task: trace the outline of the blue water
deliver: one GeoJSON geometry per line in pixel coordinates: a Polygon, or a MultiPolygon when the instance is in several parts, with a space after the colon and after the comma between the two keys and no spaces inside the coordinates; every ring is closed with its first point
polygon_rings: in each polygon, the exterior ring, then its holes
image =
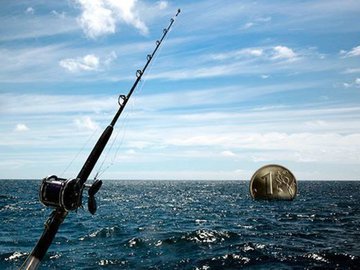
{"type": "MultiPolygon", "coordinates": [[[[253,201],[249,195],[249,181],[104,181],[103,187],[98,194],[98,211],[94,217],[83,210],[68,215],[42,264],[41,269],[237,269],[241,268],[256,269],[335,269],[360,269],[360,182],[328,181],[298,181],[298,197],[293,201],[253,201]]],[[[35,244],[42,232],[44,222],[51,211],[38,202],[39,181],[4,180],[0,182],[0,269],[15,269],[21,265],[35,244]]]]}

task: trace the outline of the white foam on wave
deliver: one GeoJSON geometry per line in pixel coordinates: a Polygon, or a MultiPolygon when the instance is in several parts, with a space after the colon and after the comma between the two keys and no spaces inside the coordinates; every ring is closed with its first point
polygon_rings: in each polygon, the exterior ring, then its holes
{"type": "Polygon", "coordinates": [[[308,254],[306,257],[310,258],[314,260],[322,262],[329,263],[329,261],[320,255],[315,253],[310,253],[312,254],[308,254]]]}
{"type": "Polygon", "coordinates": [[[12,255],[7,258],[5,258],[5,261],[11,261],[16,260],[20,258],[28,255],[28,253],[23,253],[16,251],[12,254],[12,255]]]}

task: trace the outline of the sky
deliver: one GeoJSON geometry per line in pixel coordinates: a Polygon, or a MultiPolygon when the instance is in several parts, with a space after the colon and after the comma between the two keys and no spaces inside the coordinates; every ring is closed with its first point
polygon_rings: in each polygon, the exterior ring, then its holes
{"type": "Polygon", "coordinates": [[[359,180],[360,174],[360,2],[355,0],[245,1],[180,1],[114,0],[18,1],[2,0],[0,13],[0,179],[40,179],[51,174],[67,178],[76,177],[93,146],[103,130],[110,122],[118,107],[117,100],[119,94],[127,94],[134,82],[136,70],[141,69],[146,61],[146,55],[153,51],[156,42],[179,7],[181,12],[117,124],[112,137],[91,176],[98,172],[99,179],[158,179],[249,180],[255,171],[266,164],[280,164],[290,169],[298,180],[359,180]]]}

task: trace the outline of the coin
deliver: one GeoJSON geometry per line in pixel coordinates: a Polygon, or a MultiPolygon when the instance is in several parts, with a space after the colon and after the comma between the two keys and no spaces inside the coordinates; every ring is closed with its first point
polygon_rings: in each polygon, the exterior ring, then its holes
{"type": "Polygon", "coordinates": [[[252,177],[250,183],[250,193],[253,199],[267,199],[288,200],[292,200],[296,197],[297,191],[297,185],[295,177],[288,169],[280,165],[271,164],[264,166],[257,170],[252,177]]]}

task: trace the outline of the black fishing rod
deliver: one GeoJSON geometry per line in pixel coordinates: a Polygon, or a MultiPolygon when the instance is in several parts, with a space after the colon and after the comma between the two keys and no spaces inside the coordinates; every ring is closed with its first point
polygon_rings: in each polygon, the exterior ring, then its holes
{"type": "Polygon", "coordinates": [[[42,204],[49,207],[55,208],[45,223],[45,228],[43,233],[32,251],[20,269],[37,269],[45,255],[55,236],[60,226],[70,211],[74,211],[82,206],[82,197],[84,189],[88,189],[88,209],[91,214],[95,214],[97,208],[95,196],[102,184],[102,180],[95,180],[91,185],[85,184],[94,167],[105,147],[112,133],[114,127],[117,121],[151,61],[174,22],[174,19],[181,12],[179,8],[175,17],[171,18],[170,23],[163,31],[161,39],[156,41],[156,46],[152,54],[147,55],[147,61],[142,70],[137,70],[136,75],[136,79],[128,94],[119,96],[118,100],[119,108],[111,122],[106,128],[98,140],[76,178],[70,179],[59,178],[55,175],[51,175],[43,179],[40,189],[39,198],[42,204]]]}

